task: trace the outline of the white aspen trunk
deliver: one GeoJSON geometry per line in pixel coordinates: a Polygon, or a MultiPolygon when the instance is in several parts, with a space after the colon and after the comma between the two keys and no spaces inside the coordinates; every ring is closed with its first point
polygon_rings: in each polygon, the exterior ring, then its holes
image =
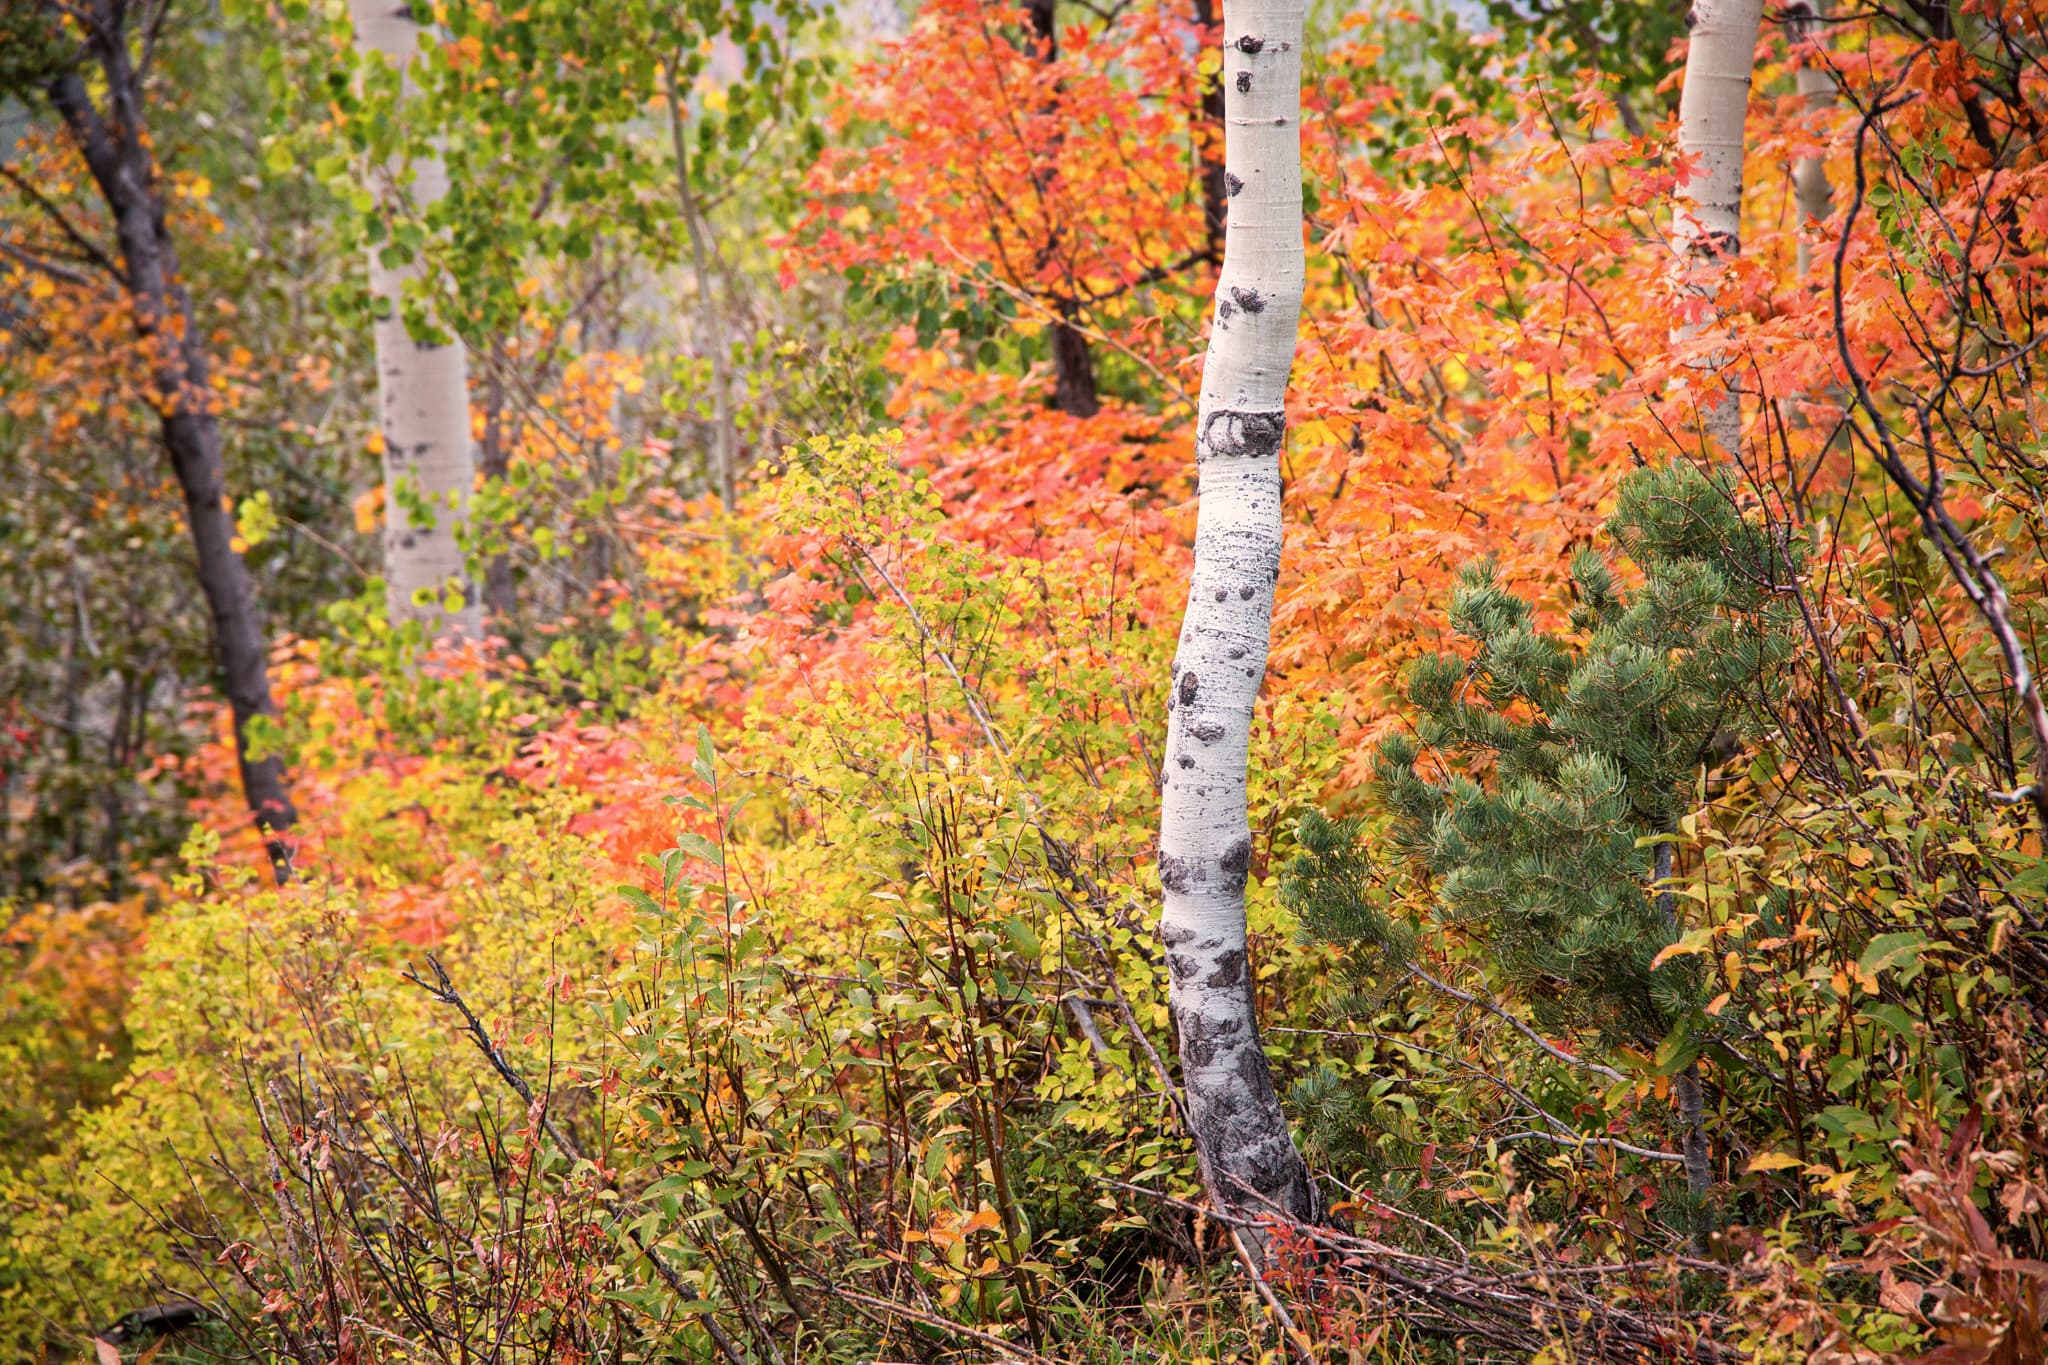
{"type": "MultiPolygon", "coordinates": [[[[481,610],[467,577],[457,534],[465,523],[475,476],[468,398],[467,348],[457,337],[438,344],[414,339],[403,318],[406,285],[421,275],[418,261],[393,269],[382,264],[374,247],[369,262],[371,292],[389,308],[373,326],[385,479],[385,571],[391,620],[422,619],[437,638],[476,639],[481,633],[481,610]],[[453,613],[442,605],[452,584],[465,604],[453,613]],[[430,605],[415,605],[415,598],[430,594],[430,605]]],[[[359,53],[378,53],[401,72],[403,95],[415,89],[408,71],[419,51],[420,29],[406,0],[349,0],[359,53]]],[[[443,160],[437,154],[412,162],[411,208],[421,212],[446,195],[447,179],[443,160]]],[[[400,165],[372,168],[375,194],[381,211],[398,202],[400,165]]]]}
{"type": "MultiPolygon", "coordinates": [[[[1728,262],[1740,253],[1745,118],[1756,44],[1762,13],[1762,0],[1694,0],[1688,15],[1690,39],[1679,112],[1679,151],[1696,159],[1695,173],[1675,194],[1673,238],[1688,291],[1712,301],[1728,262]]],[[[1739,453],[1741,428],[1740,376],[1724,372],[1726,356],[1711,356],[1694,364],[1699,408],[1713,458],[1732,459],[1739,453]]],[[[1708,316],[1675,330],[1674,340],[1686,342],[1719,323],[1710,311],[1708,316]]]]}
{"type": "MultiPolygon", "coordinates": [[[[1674,340],[1683,343],[1721,324],[1711,305],[1728,263],[1739,254],[1746,113],[1763,0],[1694,0],[1687,19],[1690,37],[1679,111],[1680,153],[1696,159],[1695,173],[1675,194],[1673,239],[1686,289],[1710,302],[1706,316],[1675,329],[1674,340]]],[[[1724,351],[1693,362],[1702,424],[1712,459],[1733,460],[1740,454],[1742,416],[1739,375],[1726,372],[1728,357],[1724,351]]],[[[1711,1149],[1705,1133],[1703,1097],[1696,1063],[1675,1079],[1688,1190],[1703,1203],[1711,1187],[1711,1149]]],[[[1656,877],[1661,884],[1670,876],[1670,845],[1658,847],[1656,877]]],[[[1660,906],[1675,922],[1675,909],[1668,890],[1659,893],[1660,906]]],[[[1694,1252],[1704,1253],[1705,1237],[1695,1235],[1694,1252]]]]}
{"type": "MultiPolygon", "coordinates": [[[[1826,39],[1821,13],[1810,0],[1793,0],[1785,9],[1788,39],[1796,46],[1808,47],[1799,57],[1795,75],[1796,90],[1809,111],[1819,111],[1833,102],[1836,92],[1832,77],[1819,55],[1819,49],[1826,39]]],[[[1823,157],[1814,156],[1798,158],[1793,168],[1794,201],[1801,222],[1796,247],[1796,278],[1805,282],[1812,264],[1812,240],[1806,225],[1827,218],[1831,210],[1832,192],[1823,157]]]]}
{"type": "Polygon", "coordinates": [[[1280,454],[1285,430],[1285,398],[1305,280],[1299,134],[1303,0],[1228,0],[1223,10],[1228,230],[1198,410],[1199,515],[1189,597],[1170,685],[1159,847],[1164,902],[1161,929],[1191,1124],[1211,1200],[1247,1216],[1280,1212],[1309,1221],[1321,1216],[1320,1198],[1287,1126],[1261,1044],[1247,959],[1245,888],[1252,854],[1246,804],[1249,729],[1265,669],[1282,542],[1280,454]]]}

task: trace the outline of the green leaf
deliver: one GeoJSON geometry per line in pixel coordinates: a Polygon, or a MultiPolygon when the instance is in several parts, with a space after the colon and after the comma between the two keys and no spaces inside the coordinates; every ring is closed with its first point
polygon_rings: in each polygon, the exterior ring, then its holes
{"type": "Polygon", "coordinates": [[[1919,973],[1919,958],[1929,944],[1927,937],[1915,930],[1878,935],[1869,942],[1859,962],[1859,968],[1863,974],[1874,978],[1887,971],[1897,971],[1901,984],[1910,983],[1919,973]]]}
{"type": "Polygon", "coordinates": [[[719,867],[724,867],[722,852],[715,843],[703,836],[691,831],[678,832],[676,846],[682,851],[719,867]]]}
{"type": "Polygon", "coordinates": [[[1864,1006],[1860,1012],[1861,1017],[1881,1024],[1904,1041],[1912,1042],[1920,1031],[1910,1014],[1900,1005],[1888,1002],[1879,1002],[1864,1006]]]}

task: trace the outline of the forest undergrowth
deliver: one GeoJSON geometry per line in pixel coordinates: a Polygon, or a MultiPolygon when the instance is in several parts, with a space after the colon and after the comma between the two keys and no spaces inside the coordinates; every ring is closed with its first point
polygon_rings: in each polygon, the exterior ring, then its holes
{"type": "Polygon", "coordinates": [[[1249,718],[1240,985],[1324,1215],[1310,1220],[1222,1185],[1194,1125],[1175,941],[1161,938],[1160,784],[1194,763],[1164,716],[1196,695],[1174,644],[1197,561],[1197,403],[1206,341],[1273,304],[1217,287],[1241,176],[1224,162],[1223,102],[1252,89],[1239,4],[928,1],[896,20],[798,3],[422,5],[411,68],[361,50],[345,6],[6,3],[0,7],[0,118],[27,109],[0,169],[0,565],[0,872],[0,1358],[38,1361],[1365,1362],[2028,1362],[2048,1359],[2048,721],[2035,676],[2047,583],[2048,6],[2021,0],[1823,10],[1698,0],[1693,19],[1582,0],[1531,17],[1309,6],[1299,109],[1307,274],[1278,460],[1284,531],[1264,687],[1249,718]],[[397,344],[465,359],[456,399],[475,465],[435,492],[377,387],[397,344]],[[1757,26],[1735,119],[1733,230],[1715,228],[1686,78],[1735,11],[1757,26]],[[237,687],[213,555],[232,557],[259,602],[261,699],[237,687]],[[194,496],[175,424],[214,419],[220,488],[194,496]],[[101,178],[92,126],[148,164],[142,179],[101,178]],[[187,302],[133,265],[151,221],[187,302]],[[401,568],[438,530],[462,571],[401,568]],[[142,183],[160,212],[109,207],[142,183]]]}

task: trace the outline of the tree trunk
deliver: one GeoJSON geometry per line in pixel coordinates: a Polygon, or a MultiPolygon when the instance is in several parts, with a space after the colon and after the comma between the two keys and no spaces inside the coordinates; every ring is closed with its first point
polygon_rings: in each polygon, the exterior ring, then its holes
{"type": "Polygon", "coordinates": [[[150,359],[150,381],[163,439],[184,498],[202,592],[207,600],[222,692],[229,703],[245,800],[266,836],[274,871],[281,882],[289,875],[289,850],[280,836],[296,822],[280,757],[251,758],[251,724],[257,717],[276,714],[267,672],[267,643],[247,566],[235,547],[236,529],[225,487],[221,436],[206,353],[168,232],[155,164],[142,123],[140,78],[129,58],[121,6],[97,6],[89,17],[87,50],[102,68],[107,87],[105,117],[95,108],[83,77],[74,69],[52,80],[46,94],[67,127],[113,217],[121,254],[123,282],[150,359]]]}
{"type": "MultiPolygon", "coordinates": [[[[1224,249],[1229,203],[1225,166],[1221,157],[1203,155],[1199,164],[1206,238],[1212,258],[1220,263],[1224,249]]],[[[1196,79],[1201,82],[1200,115],[1202,122],[1213,136],[1221,138],[1226,131],[1225,96],[1221,73],[1214,79],[1203,78],[1198,69],[1196,79]]],[[[1195,0],[1194,16],[1205,43],[1217,24],[1217,0],[1195,0]]]]}
{"type": "Polygon", "coordinates": [[[1249,730],[1266,663],[1282,540],[1280,455],[1285,429],[1285,400],[1304,282],[1299,136],[1302,0],[1227,0],[1224,27],[1229,109],[1226,156],[1231,194],[1229,231],[1197,416],[1199,511],[1190,593],[1171,681],[1159,851],[1170,996],[1194,1136],[1211,1198],[1222,1207],[1251,1217],[1276,1212],[1311,1221],[1322,1212],[1318,1193],[1289,1132],[1262,1048],[1247,957],[1245,890],[1252,854],[1246,807],[1249,730]]]}
{"type": "Polygon", "coordinates": [[[1093,417],[1100,411],[1100,405],[1087,337],[1066,319],[1074,312],[1072,305],[1063,303],[1061,307],[1062,320],[1055,323],[1050,332],[1056,379],[1054,406],[1060,412],[1083,418],[1093,417]]]}
{"type": "MultiPolygon", "coordinates": [[[[1679,1114],[1680,1146],[1688,1192],[1697,1208],[1704,1214],[1712,1185],[1711,1146],[1705,1129],[1704,1094],[1697,1061],[1688,1064],[1673,1080],[1673,1094],[1679,1114]]],[[[1655,901],[1662,918],[1675,933],[1678,927],[1674,889],[1669,884],[1673,871],[1673,846],[1668,838],[1656,845],[1654,859],[1655,901]]],[[[1689,1238],[1694,1254],[1705,1256],[1709,1249],[1705,1226],[1697,1226],[1689,1238]]],[[[1664,834],[1675,834],[1675,829],[1667,827],[1664,834]]]]}
{"type": "Polygon", "coordinates": [[[734,380],[730,370],[730,347],[719,311],[704,224],[691,181],[682,93],[678,85],[679,55],[671,58],[664,69],[664,87],[668,103],[679,209],[690,246],[698,316],[692,331],[710,359],[713,379],[714,445],[714,474],[722,508],[729,516],[736,510],[738,459],[736,420],[732,404],[734,380]]]}
{"type": "MultiPolygon", "coordinates": [[[[484,480],[501,484],[508,478],[510,454],[507,433],[507,399],[501,367],[511,362],[501,349],[494,351],[485,386],[482,441],[478,452],[479,472],[484,480]]],[[[509,552],[498,549],[486,562],[483,584],[483,608],[498,635],[505,635],[518,603],[509,552]]]]}
{"type": "MultiPolygon", "coordinates": [[[[1835,99],[1835,84],[1821,56],[1826,34],[1820,13],[1809,0],[1792,0],[1785,11],[1788,38],[1799,52],[1795,78],[1797,91],[1809,112],[1826,108],[1835,99]]],[[[1796,247],[1796,275],[1801,282],[1806,281],[1812,262],[1812,239],[1807,224],[1827,219],[1831,210],[1832,193],[1824,158],[1817,156],[1799,157],[1793,168],[1795,203],[1801,224],[1796,247]]]]}
{"type": "MultiPolygon", "coordinates": [[[[1056,317],[1050,328],[1050,343],[1055,376],[1054,409],[1069,415],[1085,418],[1094,417],[1101,409],[1087,336],[1076,325],[1080,309],[1072,296],[1055,299],[1056,317]]],[[[1055,0],[1026,0],[1025,8],[1031,25],[1031,37],[1037,59],[1049,65],[1057,59],[1059,50],[1055,0]]],[[[1050,173],[1044,169],[1034,172],[1042,191],[1050,186],[1050,173]]],[[[1045,251],[1049,254],[1058,248],[1057,228],[1045,251]]]]}
{"type": "MultiPolygon", "coordinates": [[[[404,317],[404,294],[424,271],[419,260],[388,267],[373,246],[369,266],[371,293],[384,311],[373,325],[386,491],[384,544],[388,607],[392,621],[420,619],[437,638],[474,639],[481,634],[481,612],[467,578],[460,540],[475,479],[471,437],[466,346],[458,337],[436,342],[415,338],[404,317]],[[452,612],[444,605],[451,592],[459,594],[462,605],[452,612]]],[[[415,89],[408,71],[419,51],[420,27],[405,0],[349,0],[359,52],[379,54],[400,71],[403,95],[415,89]]],[[[439,154],[412,163],[411,210],[422,213],[447,193],[446,168],[439,154]]],[[[372,169],[379,211],[390,213],[402,203],[402,163],[372,169]]]]}
{"type": "MultiPolygon", "coordinates": [[[[1739,254],[1745,119],[1754,55],[1762,11],[1762,0],[1694,0],[1687,20],[1691,31],[1679,112],[1679,151],[1696,159],[1696,172],[1676,191],[1673,236],[1688,291],[1707,301],[1705,317],[1677,328],[1673,339],[1683,343],[1720,324],[1711,306],[1728,261],[1739,254]]],[[[1693,361],[1702,424],[1712,458],[1732,459],[1739,453],[1741,429],[1740,376],[1726,371],[1725,353],[1693,361]]]]}

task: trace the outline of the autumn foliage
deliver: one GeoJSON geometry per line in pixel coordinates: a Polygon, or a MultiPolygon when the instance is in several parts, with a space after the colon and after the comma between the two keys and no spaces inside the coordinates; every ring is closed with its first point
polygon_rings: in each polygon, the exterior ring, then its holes
{"type": "Polygon", "coordinates": [[[124,292],[96,261],[113,232],[61,130],[40,120],[6,154],[0,196],[0,574],[23,585],[0,633],[0,1354],[48,1360],[238,1349],[280,1360],[1496,1359],[2020,1362],[2040,1358],[2048,1319],[2047,869],[2048,718],[2033,679],[2044,609],[2042,290],[2048,279],[2048,7],[2010,0],[1825,15],[1817,37],[1767,17],[1751,82],[1741,243],[1706,299],[1670,243],[1682,36],[1651,87],[1602,62],[1600,5],[1541,34],[1369,7],[1312,32],[1303,95],[1309,277],[1284,450],[1286,545],[1252,755],[1251,974],[1288,1110],[1335,1209],[1328,1229],[1292,1229],[1256,1284],[1210,1216],[1174,1089],[1153,850],[1164,694],[1193,545],[1193,405],[1215,278],[1220,15],[1178,0],[1101,5],[928,0],[896,31],[695,1],[688,136],[730,188],[704,201],[717,255],[706,277],[679,264],[660,93],[571,6],[450,6],[416,114],[473,178],[444,212],[489,222],[492,177],[516,177],[522,227],[407,222],[471,348],[481,478],[467,537],[490,637],[455,649],[387,621],[372,548],[381,516],[352,157],[401,115],[349,91],[345,35],[304,5],[229,5],[218,44],[173,12],[150,90],[163,193],[215,369],[240,541],[264,592],[280,716],[258,738],[285,759],[300,817],[282,885],[247,814],[124,292]],[[1624,484],[1686,465],[1712,478],[1770,581],[1745,585],[1782,639],[1672,788],[1669,829],[1578,811],[1667,915],[1659,1038],[1603,1032],[1509,967],[1451,830],[1387,799],[1386,744],[1473,811],[1516,783],[1550,716],[1486,660],[1589,645],[1584,551],[1631,593],[1664,583],[1614,516],[1624,484]],[[746,464],[734,507],[719,505],[709,384],[730,367],[746,464]],[[1455,625],[1454,595],[1481,579],[1527,607],[1526,632],[1485,642],[1455,625]],[[1687,1192],[1673,1084],[1705,1085],[1712,1188],[1687,1192]],[[1702,408],[1733,390],[1745,424],[1735,460],[1708,448],[1702,408]],[[1792,189],[1801,164],[1833,187],[1826,218],[1802,219],[1792,189]],[[1443,652],[1465,671],[1427,707],[1412,688],[1443,652]],[[160,1338],[149,1306],[198,1308],[160,1338]],[[558,176],[538,147],[589,151],[558,176]]]}

